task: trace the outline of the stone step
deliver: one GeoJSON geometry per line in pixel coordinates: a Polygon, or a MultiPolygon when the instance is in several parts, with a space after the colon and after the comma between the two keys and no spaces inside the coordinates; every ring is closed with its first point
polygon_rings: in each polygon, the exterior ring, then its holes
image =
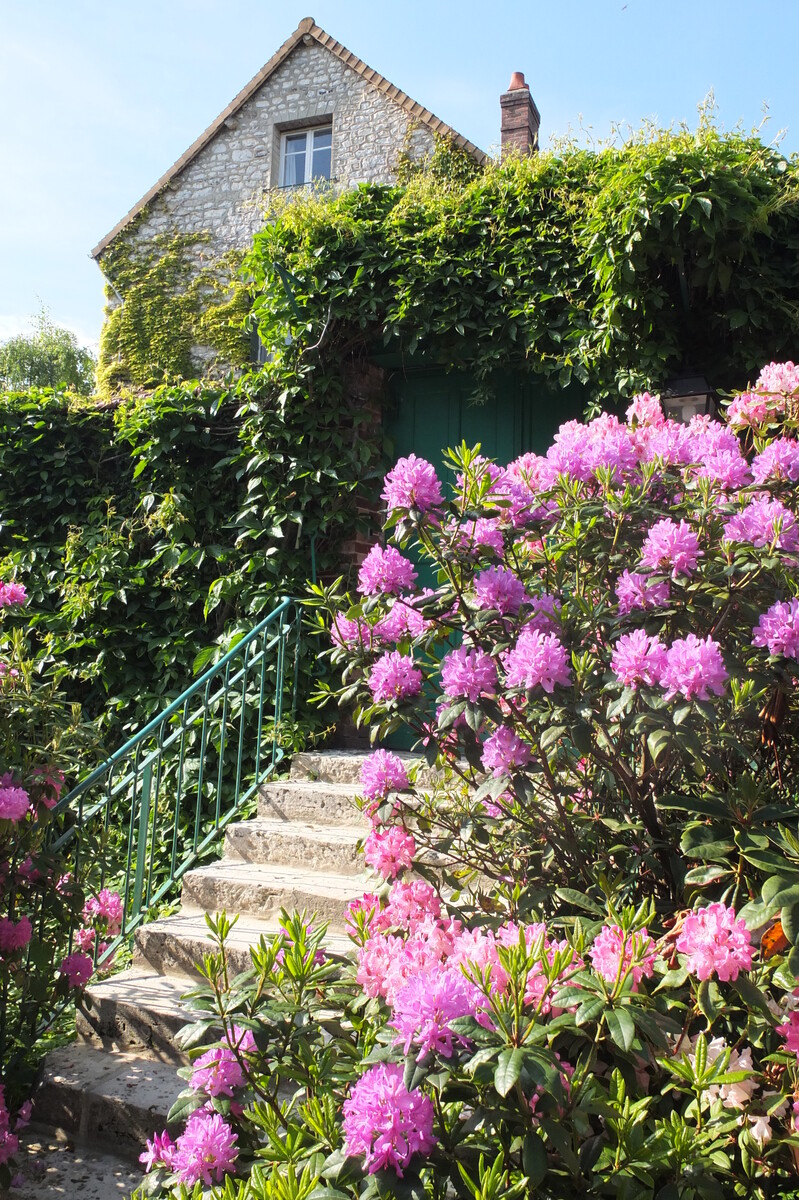
{"type": "MultiPolygon", "coordinates": [[[[134,965],[141,971],[152,971],[180,978],[185,991],[201,981],[195,966],[214,949],[203,914],[180,914],[160,919],[137,929],[135,940],[134,965]]],[[[229,965],[235,975],[251,968],[250,947],[259,945],[261,937],[270,938],[280,932],[277,921],[264,921],[244,914],[235,923],[227,942],[229,965]]],[[[324,942],[332,953],[344,956],[352,951],[354,945],[345,934],[328,932],[324,942]]]]}
{"type": "Polygon", "coordinates": [[[290,779],[295,780],[308,780],[326,783],[349,784],[356,790],[360,782],[360,769],[369,752],[360,751],[335,750],[331,751],[301,751],[293,756],[290,769],[290,779]]]}
{"type": "Polygon", "coordinates": [[[35,1096],[33,1117],[36,1121],[93,1146],[99,1143],[112,1146],[119,1156],[135,1163],[147,1139],[166,1126],[166,1115],[185,1084],[177,1075],[173,1064],[145,1058],[135,1051],[125,1052],[76,1043],[50,1052],[47,1056],[42,1083],[35,1096]]]}
{"type": "Polygon", "coordinates": [[[83,1042],[98,1047],[136,1052],[149,1059],[183,1065],[187,1060],[175,1045],[175,1034],[192,1018],[181,1003],[181,997],[193,984],[185,977],[171,977],[138,967],[87,987],[85,1001],[76,1013],[76,1031],[83,1042]]]}
{"type": "MultiPolygon", "coordinates": [[[[325,751],[307,751],[295,753],[290,768],[290,780],[299,782],[306,780],[322,783],[349,785],[357,795],[360,785],[360,775],[362,764],[371,752],[340,750],[325,751]]],[[[415,781],[418,786],[430,786],[438,776],[438,772],[427,764],[422,754],[406,751],[394,751],[404,764],[408,772],[415,768],[415,781]]]]}
{"type": "MultiPolygon", "coordinates": [[[[267,864],[288,864],[326,872],[346,874],[360,873],[363,869],[362,856],[358,848],[361,831],[357,825],[343,826],[263,817],[229,825],[226,832],[225,860],[267,864]]],[[[368,827],[364,825],[364,835],[368,827]]]]}
{"type": "Polygon", "coordinates": [[[283,780],[264,784],[260,790],[258,812],[260,817],[289,821],[314,822],[335,825],[362,826],[365,819],[355,803],[356,788],[351,784],[338,782],[298,780],[283,780]]]}
{"type": "Polygon", "coordinates": [[[374,878],[366,875],[339,875],[301,867],[281,866],[266,866],[222,860],[186,873],[183,880],[183,908],[189,911],[198,909],[205,912],[248,913],[264,920],[277,917],[282,907],[290,913],[299,912],[332,923],[334,932],[342,932],[345,908],[349,901],[374,888],[374,878]]]}

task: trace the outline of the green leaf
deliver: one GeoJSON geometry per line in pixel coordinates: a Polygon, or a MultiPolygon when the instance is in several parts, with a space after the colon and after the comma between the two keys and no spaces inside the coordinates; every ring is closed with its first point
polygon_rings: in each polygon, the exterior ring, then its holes
{"type": "Polygon", "coordinates": [[[525,1057],[524,1052],[520,1047],[504,1049],[500,1054],[494,1076],[494,1085],[497,1092],[504,1097],[516,1083],[519,1078],[525,1057]]]}
{"type": "Polygon", "coordinates": [[[629,1011],[622,1007],[606,1009],[605,1022],[611,1037],[615,1044],[623,1050],[628,1051],[632,1048],[635,1037],[635,1024],[629,1011]]]}

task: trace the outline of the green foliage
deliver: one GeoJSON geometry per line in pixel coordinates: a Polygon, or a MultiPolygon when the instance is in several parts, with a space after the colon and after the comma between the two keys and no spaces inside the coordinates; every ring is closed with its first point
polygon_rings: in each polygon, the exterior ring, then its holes
{"type": "Polygon", "coordinates": [[[331,369],[354,345],[467,369],[484,382],[496,368],[537,372],[564,385],[576,377],[601,398],[659,386],[688,363],[724,389],[750,376],[757,366],[792,349],[799,326],[799,194],[796,165],[754,136],[721,133],[705,119],[696,132],[645,129],[620,146],[594,151],[572,147],[487,166],[472,178],[445,185],[435,169],[412,176],[405,187],[364,186],[340,195],[299,197],[259,233],[245,266],[253,277],[254,309],[262,336],[273,351],[295,362],[313,346],[331,369]],[[280,351],[289,332],[295,340],[288,350],[280,351]]]}
{"type": "Polygon", "coordinates": [[[104,396],[125,387],[148,388],[174,377],[191,377],[196,370],[195,349],[199,345],[216,352],[224,369],[247,366],[249,358],[249,339],[242,330],[248,306],[243,283],[236,277],[241,256],[233,252],[213,260],[207,253],[208,234],[160,233],[148,243],[138,240],[142,216],[112,242],[101,258],[101,267],[109,283],[106,319],[101,338],[98,371],[98,389],[104,396]]]}
{"type": "Polygon", "coordinates": [[[70,389],[80,394],[89,394],[93,389],[96,364],[93,355],[79,344],[74,334],[68,330],[55,326],[44,307],[33,321],[34,331],[31,335],[17,335],[0,344],[0,387],[9,390],[46,387],[70,389]]]}
{"type": "MultiPolygon", "coordinates": [[[[270,376],[250,374],[228,389],[198,386],[161,387],[153,395],[110,406],[79,405],[63,394],[48,391],[0,396],[0,572],[14,575],[29,588],[31,629],[42,651],[66,673],[65,686],[91,719],[100,716],[115,729],[114,743],[159,710],[190,681],[197,652],[215,642],[219,654],[286,594],[302,594],[311,571],[311,538],[320,572],[338,572],[340,542],[354,531],[356,484],[379,455],[375,447],[357,434],[363,414],[352,407],[340,380],[314,392],[306,379],[281,392],[270,376]]],[[[311,669],[314,652],[309,647],[303,669],[311,669]]]]}

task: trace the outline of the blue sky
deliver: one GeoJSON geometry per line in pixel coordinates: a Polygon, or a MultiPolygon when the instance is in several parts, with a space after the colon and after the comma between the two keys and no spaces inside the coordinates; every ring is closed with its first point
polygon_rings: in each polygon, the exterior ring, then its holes
{"type": "Polygon", "coordinates": [[[796,85],[795,49],[799,41],[798,0],[525,0],[404,1],[390,4],[359,0],[111,0],[0,0],[0,339],[27,328],[29,317],[44,303],[54,319],[90,342],[100,335],[103,301],[101,277],[88,252],[203,130],[308,14],[361,58],[485,150],[498,142],[499,98],[515,69],[524,71],[542,115],[542,143],[583,123],[598,138],[608,135],[614,122],[695,122],[696,107],[713,88],[723,125],[756,126],[768,104],[767,141],[786,130],[781,146],[786,153],[799,152],[799,90],[796,85]]]}

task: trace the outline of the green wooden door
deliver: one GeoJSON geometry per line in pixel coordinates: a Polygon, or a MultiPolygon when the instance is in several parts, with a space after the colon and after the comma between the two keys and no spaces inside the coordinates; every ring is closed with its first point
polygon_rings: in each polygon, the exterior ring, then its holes
{"type": "MultiPolygon", "coordinates": [[[[404,374],[398,373],[392,378],[392,399],[384,411],[383,426],[387,452],[393,461],[412,452],[432,462],[442,480],[449,474],[442,470],[443,451],[464,441],[471,447],[479,443],[483,454],[503,466],[527,451],[545,453],[557,429],[563,422],[581,415],[586,399],[585,392],[576,385],[566,389],[554,389],[527,377],[499,376],[494,384],[496,399],[482,404],[473,403],[474,383],[470,377],[451,373],[417,370],[404,374]]],[[[414,743],[409,731],[398,731],[383,743],[394,749],[410,749],[414,743]]],[[[430,565],[416,561],[419,571],[418,586],[435,586],[436,580],[430,565]]]]}
{"type": "Polygon", "coordinates": [[[464,441],[470,446],[480,443],[483,454],[504,465],[526,451],[544,453],[561,423],[581,415],[586,399],[583,389],[576,385],[566,389],[553,388],[530,377],[498,376],[493,383],[495,399],[479,404],[473,402],[474,382],[468,375],[420,370],[404,374],[396,373],[391,380],[391,400],[384,414],[384,433],[389,454],[395,460],[412,452],[429,460],[440,472],[443,451],[464,441]]]}

